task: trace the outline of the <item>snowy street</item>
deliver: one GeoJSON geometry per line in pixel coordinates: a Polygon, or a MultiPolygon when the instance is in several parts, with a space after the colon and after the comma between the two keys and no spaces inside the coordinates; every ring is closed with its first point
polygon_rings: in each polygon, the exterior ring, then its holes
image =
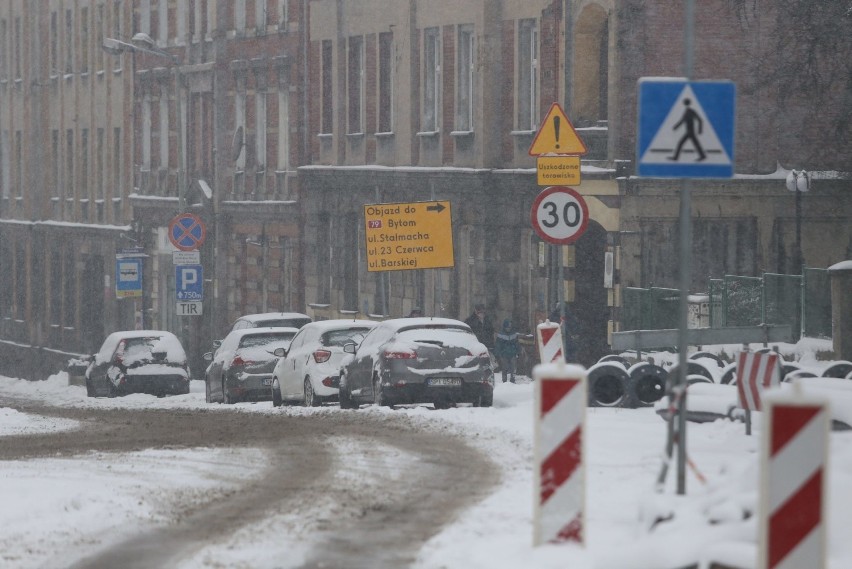
{"type": "MultiPolygon", "coordinates": [[[[754,437],[745,437],[743,424],[725,420],[688,426],[688,454],[695,468],[688,471],[687,496],[676,497],[671,473],[665,493],[654,492],[666,435],[665,423],[651,409],[588,409],[587,548],[554,545],[532,548],[532,383],[498,384],[493,409],[465,407],[437,411],[424,406],[386,409],[367,406],[358,411],[342,411],[335,406],[313,409],[244,403],[231,407],[204,403],[203,383],[194,381],[189,395],[160,398],[141,394],[112,399],[87,399],[84,387],[71,386],[62,372],[41,383],[0,377],[0,480],[0,566],[15,568],[93,566],[92,559],[109,562],[117,544],[142,551],[138,567],[169,566],[185,568],[242,567],[251,568],[409,566],[424,569],[453,568],[672,568],[713,561],[744,569],[756,565],[757,458],[760,439],[759,416],[754,437]],[[37,448],[22,451],[23,458],[10,459],[29,437],[46,433],[62,434],[72,442],[81,422],[61,417],[90,415],[121,416],[120,410],[181,414],[198,418],[198,425],[227,424],[224,415],[277,419],[330,425],[341,435],[330,437],[330,455],[318,448],[305,455],[334,462],[329,471],[317,466],[317,478],[301,486],[279,488],[282,501],[264,504],[262,480],[270,467],[280,471],[277,480],[287,481],[288,457],[270,454],[265,443],[220,446],[214,442],[185,449],[178,444],[128,450],[104,435],[103,447],[117,450],[77,453],[69,441],[69,451],[43,457],[37,448]],[[246,510],[229,523],[193,528],[200,521],[209,524],[218,502],[245,495],[246,510]],[[422,434],[435,445],[425,450],[363,436],[381,430],[402,438],[406,432],[422,434]],[[473,476],[474,492],[458,498],[459,479],[436,478],[447,461],[473,476]],[[171,544],[183,545],[179,559],[156,557],[171,544]],[[410,517],[409,530],[380,522],[410,517]],[[400,498],[420,488],[412,503],[400,498]],[[351,536],[371,538],[366,543],[353,543],[351,536]],[[446,496],[456,496],[451,505],[441,503],[446,496]],[[24,412],[44,405],[44,413],[24,412]]],[[[852,517],[852,431],[834,431],[830,437],[828,548],[831,569],[852,567],[852,545],[847,538],[852,517]]],[[[281,448],[309,440],[301,434],[295,443],[281,432],[281,448]]]]}

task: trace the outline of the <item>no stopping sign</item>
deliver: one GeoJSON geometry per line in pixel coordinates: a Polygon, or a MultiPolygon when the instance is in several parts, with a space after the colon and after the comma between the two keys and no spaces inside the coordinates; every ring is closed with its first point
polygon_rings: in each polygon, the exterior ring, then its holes
{"type": "Polygon", "coordinates": [[[589,217],[588,208],[584,199],[577,191],[570,187],[555,186],[544,189],[534,200],[531,211],[531,221],[533,228],[542,239],[553,244],[563,245],[572,243],[578,239],[587,228],[589,217]]]}

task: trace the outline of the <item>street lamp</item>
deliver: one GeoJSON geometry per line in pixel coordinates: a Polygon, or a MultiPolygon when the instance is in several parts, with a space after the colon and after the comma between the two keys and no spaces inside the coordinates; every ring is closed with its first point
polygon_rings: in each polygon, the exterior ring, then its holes
{"type": "Polygon", "coordinates": [[[796,231],[796,265],[801,272],[803,265],[803,260],[801,244],[801,193],[809,191],[810,181],[810,176],[808,172],[804,170],[791,170],[786,177],[786,186],[788,190],[795,193],[795,209],[796,231]]]}
{"type": "Polygon", "coordinates": [[[108,54],[119,55],[124,52],[137,53],[143,53],[167,59],[173,64],[175,87],[175,113],[177,125],[177,155],[178,159],[177,172],[178,196],[179,210],[183,212],[186,208],[186,191],[183,136],[182,103],[180,92],[182,81],[179,61],[177,57],[158,48],[152,38],[147,34],[140,32],[133,36],[131,44],[114,38],[104,38],[102,47],[108,54]]]}

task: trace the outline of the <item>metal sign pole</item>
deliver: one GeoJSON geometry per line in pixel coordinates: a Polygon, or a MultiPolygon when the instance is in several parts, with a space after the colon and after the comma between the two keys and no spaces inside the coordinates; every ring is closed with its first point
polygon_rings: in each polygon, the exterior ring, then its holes
{"type": "MultiPolygon", "coordinates": [[[[679,320],[680,329],[679,340],[679,359],[677,384],[678,398],[676,435],[677,439],[677,494],[682,495],[686,493],[686,409],[688,329],[688,297],[691,281],[691,207],[690,182],[686,178],[682,182],[680,217],[680,275],[679,320]]],[[[687,81],[691,80],[693,69],[694,31],[694,0],[687,0],[685,6],[686,27],[684,53],[684,73],[687,81]]]]}

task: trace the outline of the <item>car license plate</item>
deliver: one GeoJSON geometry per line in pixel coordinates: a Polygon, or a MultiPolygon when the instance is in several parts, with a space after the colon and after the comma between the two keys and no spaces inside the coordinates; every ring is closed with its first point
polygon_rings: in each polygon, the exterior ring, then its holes
{"type": "Polygon", "coordinates": [[[265,386],[271,386],[272,384],[272,378],[264,378],[262,381],[262,385],[265,386]]]}
{"type": "Polygon", "coordinates": [[[432,378],[428,379],[428,385],[435,387],[460,387],[462,383],[460,378],[444,378],[440,377],[438,378],[432,378]]]}

